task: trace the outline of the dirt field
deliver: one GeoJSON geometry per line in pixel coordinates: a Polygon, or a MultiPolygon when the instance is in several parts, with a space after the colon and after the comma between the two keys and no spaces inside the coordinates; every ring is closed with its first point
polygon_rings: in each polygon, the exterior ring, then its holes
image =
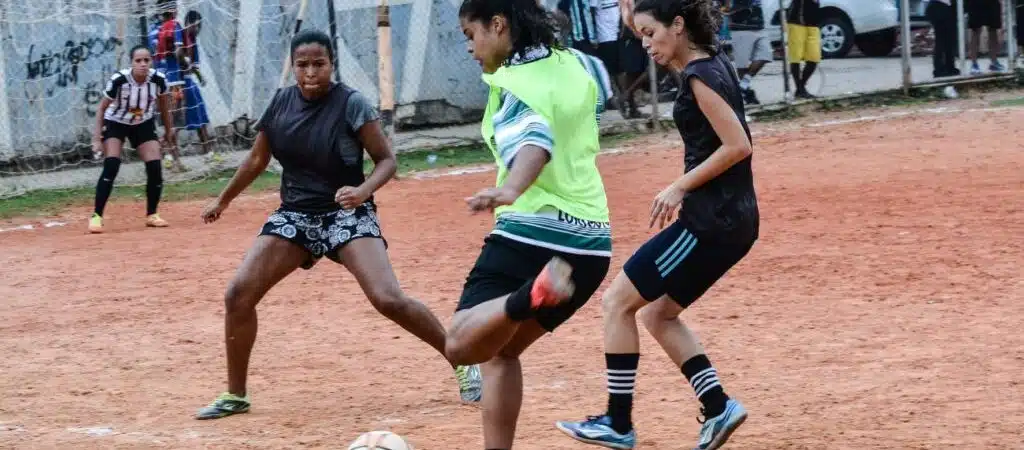
{"type": "MultiPolygon", "coordinates": [[[[1020,449],[1024,418],[1024,152],[1024,108],[914,116],[822,126],[756,125],[755,169],[762,214],[762,239],[749,256],[684,317],[701,335],[729,393],[743,401],[752,414],[728,446],[737,449],[1020,449]]],[[[344,269],[325,260],[309,272],[298,272],[273,290],[260,307],[260,331],[251,366],[252,414],[199,423],[190,415],[224,389],[222,291],[277,198],[240,198],[216,225],[203,225],[198,219],[201,203],[166,204],[162,214],[174,227],[162,231],[142,228],[143,204],[115,203],[108,208],[108,234],[85,235],[86,208],[69,212],[70,226],[0,233],[0,448],[342,448],[364,430],[390,429],[409,438],[419,449],[482,449],[479,409],[459,404],[450,368],[426,346],[374,313],[344,269]]],[[[466,213],[462,198],[493,181],[494,172],[393,182],[378,197],[399,280],[447,321],[491,219],[466,213]]],[[[525,355],[526,394],[516,447],[522,449],[586,449],[555,431],[552,422],[602,412],[606,398],[598,300],[525,355]]],[[[612,206],[616,243],[615,270],[650,233],[645,222],[651,198],[681,171],[680,139],[667,133],[630,142],[623,152],[600,159],[612,206]]],[[[636,413],[641,449],[691,448],[696,439],[698,406],[686,381],[645,332],[636,413]]]]}

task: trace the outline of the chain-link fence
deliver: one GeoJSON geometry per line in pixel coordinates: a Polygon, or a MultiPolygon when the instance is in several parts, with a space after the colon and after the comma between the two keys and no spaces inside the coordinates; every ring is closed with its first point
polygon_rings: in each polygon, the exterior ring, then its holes
{"type": "MultiPolygon", "coordinates": [[[[169,181],[202,177],[240,161],[254,136],[253,125],[278,87],[291,82],[287,45],[297,29],[315,28],[329,33],[337,50],[336,77],[373,99],[382,99],[398,130],[396,145],[442,139],[452,142],[474,139],[487,95],[476,64],[469,56],[457,19],[458,0],[176,0],[175,19],[187,29],[186,16],[201,17],[195,40],[202,82],[197,85],[208,116],[205,137],[187,123],[184,111],[190,107],[184,95],[175,96],[177,136],[188,172],[167,174],[169,181]],[[390,45],[381,42],[383,24],[389,24],[390,45]]],[[[728,43],[750,104],[782,104],[812,97],[831,97],[936,83],[944,84],[1009,74],[1017,65],[1017,0],[817,0],[818,14],[810,19],[797,9],[808,0],[717,0],[726,14],[721,38],[728,43]],[[808,77],[803,77],[807,61],[819,62],[808,77]]],[[[0,80],[0,199],[34,189],[94,185],[98,169],[90,141],[104,85],[115,72],[130,66],[128,49],[137,44],[151,45],[152,33],[166,21],[155,0],[40,0],[0,3],[0,80]]],[[[670,114],[678,82],[671,72],[652,64],[636,37],[619,27],[616,85],[619,92],[607,120],[633,119],[642,121],[670,114]]],[[[138,183],[146,177],[130,151],[118,182],[138,183]]],[[[586,36],[571,22],[584,16],[563,10],[563,38],[586,36]]],[[[616,8],[617,0],[579,0],[581,5],[616,8]]],[[[555,11],[573,2],[541,0],[543,5],[555,11]]]]}
{"type": "MultiPolygon", "coordinates": [[[[290,39],[298,29],[317,29],[331,34],[337,54],[336,77],[373,99],[393,98],[395,124],[403,130],[478,122],[487,96],[476,63],[468,56],[456,13],[461,0],[389,0],[390,53],[381,59],[379,48],[378,0],[176,0],[174,18],[187,33],[186,16],[197,13],[202,18],[195,39],[202,84],[193,75],[208,116],[208,140],[189,127],[184,112],[191,106],[181,92],[173,98],[179,147],[188,172],[167,174],[168,182],[200,177],[238,162],[254,137],[253,125],[279,86],[293,82],[287,59],[290,39]],[[381,89],[380,62],[390,61],[390,82],[381,89]]],[[[128,49],[137,44],[151,45],[152,33],[167,20],[157,0],[42,0],[22,3],[0,2],[0,78],[6,83],[0,93],[0,199],[35,189],[88,186],[96,182],[98,160],[92,153],[91,138],[105,83],[115,72],[130,67],[128,49]]],[[[134,154],[126,148],[126,163],[119,176],[119,183],[136,183],[146,179],[139,164],[132,165],[134,154]]]]}

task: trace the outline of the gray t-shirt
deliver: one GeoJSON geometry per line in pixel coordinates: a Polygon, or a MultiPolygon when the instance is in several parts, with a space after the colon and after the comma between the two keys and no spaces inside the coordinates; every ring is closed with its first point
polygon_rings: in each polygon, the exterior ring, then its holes
{"type": "Polygon", "coordinates": [[[312,101],[304,99],[296,85],[278,90],[267,109],[256,125],[256,129],[265,133],[269,140],[272,155],[281,163],[283,169],[281,187],[282,208],[296,211],[316,213],[341,209],[334,199],[336,191],[344,186],[358,186],[366,179],[363,170],[363,145],[358,138],[358,130],[364,125],[379,118],[375,107],[360,93],[342,84],[334,84],[322,98],[312,101]]]}

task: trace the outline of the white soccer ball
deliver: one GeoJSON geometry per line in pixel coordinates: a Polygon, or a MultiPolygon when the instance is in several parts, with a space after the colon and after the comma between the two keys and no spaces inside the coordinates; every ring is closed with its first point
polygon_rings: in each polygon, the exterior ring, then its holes
{"type": "Polygon", "coordinates": [[[405,439],[398,435],[388,431],[372,431],[363,434],[349,445],[348,450],[414,450],[412,445],[408,443],[405,439]]]}

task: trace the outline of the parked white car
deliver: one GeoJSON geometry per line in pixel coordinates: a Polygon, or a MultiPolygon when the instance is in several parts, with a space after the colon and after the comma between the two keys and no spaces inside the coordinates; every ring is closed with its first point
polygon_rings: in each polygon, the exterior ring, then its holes
{"type": "MultiPolygon", "coordinates": [[[[900,21],[895,0],[821,0],[822,23],[821,28],[822,57],[833,58],[845,57],[855,45],[865,56],[887,56],[896,48],[900,21]]],[[[779,0],[762,0],[762,9],[766,22],[766,31],[776,43],[781,42],[781,31],[779,15],[779,0]]],[[[784,7],[788,7],[793,0],[783,0],[784,7]]]]}

